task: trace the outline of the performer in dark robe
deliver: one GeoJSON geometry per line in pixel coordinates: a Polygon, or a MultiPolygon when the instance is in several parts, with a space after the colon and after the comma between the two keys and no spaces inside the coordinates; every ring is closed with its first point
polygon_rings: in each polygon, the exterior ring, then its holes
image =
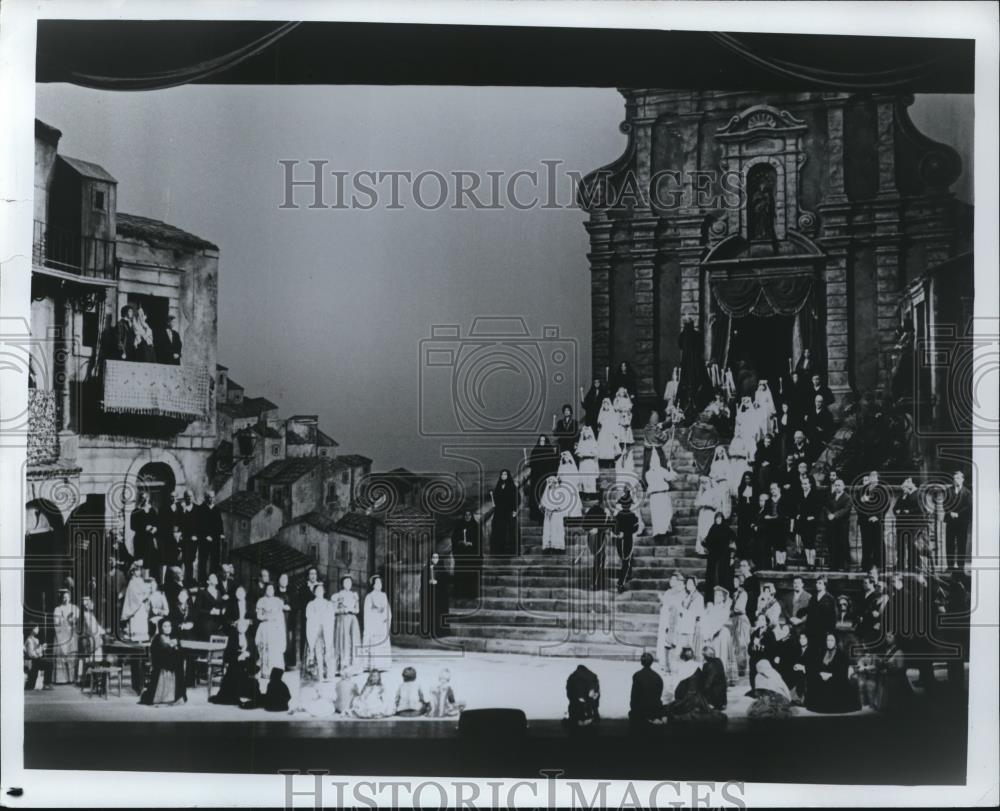
{"type": "Polygon", "coordinates": [[[718,431],[709,421],[710,414],[699,413],[689,431],[687,443],[693,453],[698,471],[707,475],[710,470],[716,448],[720,442],[718,431]]]}
{"type": "Polygon", "coordinates": [[[197,528],[198,544],[198,577],[200,582],[204,582],[210,572],[216,572],[221,562],[222,546],[224,539],[224,531],[221,513],[215,501],[213,492],[209,491],[205,494],[204,503],[196,508],[195,524],[197,528]]]}
{"type": "Polygon", "coordinates": [[[547,436],[541,434],[536,445],[531,451],[528,458],[530,473],[528,478],[529,498],[529,511],[532,519],[539,523],[544,519],[539,503],[547,478],[557,473],[560,457],[557,449],[550,442],[547,436]]]}
{"type": "Polygon", "coordinates": [[[583,408],[585,424],[594,429],[595,433],[598,429],[597,418],[603,400],[607,397],[609,398],[613,396],[608,390],[607,386],[598,378],[594,378],[590,389],[583,395],[581,386],[581,404],[583,408]]]}
{"type": "Polygon", "coordinates": [[[250,629],[251,624],[247,619],[239,620],[230,631],[226,649],[223,656],[224,672],[219,690],[209,701],[217,704],[240,705],[260,702],[260,693],[257,672],[258,671],[256,646],[250,629]]]}
{"type": "Polygon", "coordinates": [[[737,399],[741,399],[746,396],[752,398],[757,390],[758,386],[758,379],[755,371],[749,366],[745,360],[740,360],[737,366],[735,381],[737,390],[736,395],[737,399]]]}
{"type": "Polygon", "coordinates": [[[896,519],[895,533],[896,547],[896,555],[895,566],[897,570],[913,571],[917,568],[916,553],[917,547],[925,542],[927,529],[925,512],[920,495],[912,477],[907,477],[902,483],[902,492],[893,509],[896,519]]]}
{"type": "Polygon", "coordinates": [[[628,361],[621,361],[611,375],[609,383],[609,392],[618,393],[619,388],[625,388],[633,402],[637,396],[638,392],[635,372],[628,361]]]}
{"type": "Polygon", "coordinates": [[[568,701],[568,715],[567,719],[569,726],[577,728],[591,726],[600,722],[599,706],[600,698],[600,687],[597,675],[580,663],[568,678],[566,684],[566,693],[568,701]]]}
{"type": "Polygon", "coordinates": [[[801,491],[796,503],[795,529],[801,539],[807,565],[810,571],[816,571],[816,544],[817,536],[822,517],[823,503],[821,496],[810,480],[807,478],[802,481],[801,491]]]}
{"type": "Polygon", "coordinates": [[[809,636],[810,640],[816,649],[820,649],[824,643],[827,635],[836,631],[838,609],[836,600],[828,590],[826,578],[821,576],[816,581],[816,594],[810,605],[805,625],[805,629],[809,636]]]}
{"type": "Polygon", "coordinates": [[[179,648],[178,641],[172,638],[172,627],[169,617],[161,620],[159,632],[151,642],[150,651],[152,674],[149,684],[140,697],[140,703],[148,705],[167,703],[171,704],[187,700],[184,675],[183,656],[179,648]]]}
{"type": "Polygon", "coordinates": [[[462,599],[477,599],[479,594],[481,566],[481,545],[480,528],[471,511],[466,510],[460,523],[453,529],[451,537],[451,550],[456,565],[453,579],[454,597],[462,599]]]}
{"type": "Polygon", "coordinates": [[[814,649],[809,643],[809,635],[803,631],[797,634],[797,645],[789,647],[788,686],[790,690],[792,702],[797,705],[803,705],[806,699],[808,678],[815,658],[814,649]]]}
{"type": "Polygon", "coordinates": [[[223,625],[226,606],[222,593],[218,587],[217,577],[214,573],[209,575],[207,587],[198,591],[197,599],[198,631],[201,639],[206,640],[211,636],[218,634],[223,625]]]}
{"type": "Polygon", "coordinates": [[[742,560],[748,560],[752,557],[754,532],[753,527],[758,511],[758,501],[753,474],[749,471],[745,471],[737,487],[736,494],[736,509],[737,521],[736,544],[737,557],[742,560]]]}
{"type": "Polygon", "coordinates": [[[644,652],[640,659],[641,668],[633,675],[630,699],[629,721],[634,725],[655,724],[662,723],[665,714],[662,698],[664,686],[662,678],[652,668],[655,658],[648,652],[644,652]]]}
{"type": "Polygon", "coordinates": [[[963,471],[956,471],[953,476],[953,486],[946,491],[944,520],[945,524],[947,564],[950,569],[964,569],[971,515],[972,499],[970,491],[964,487],[965,478],[963,471]]]}
{"type": "Polygon", "coordinates": [[[579,425],[577,421],[574,417],[572,407],[568,404],[563,406],[562,411],[562,416],[555,424],[553,432],[560,454],[565,452],[574,453],[576,444],[579,434],[579,425]]]}
{"type": "Polygon", "coordinates": [[[727,704],[727,679],[723,662],[717,657],[715,649],[709,645],[705,645],[702,650],[703,660],[700,669],[701,691],[710,706],[717,710],[724,710],[727,704]]]}
{"type": "MultiPolygon", "coordinates": [[[[271,712],[288,712],[291,695],[288,687],[283,681],[283,669],[275,667],[271,671],[266,690],[260,702],[260,706],[265,710],[271,712]]],[[[244,704],[244,708],[252,708],[254,704],[244,704]]]]}
{"type": "Polygon", "coordinates": [[[596,591],[604,588],[605,568],[607,553],[608,535],[614,529],[615,521],[608,513],[607,509],[600,503],[599,495],[595,493],[581,493],[585,505],[581,525],[586,532],[587,543],[592,556],[593,562],[591,580],[591,588],[596,591]]]}
{"type": "Polygon", "coordinates": [[[885,564],[884,539],[884,517],[889,508],[890,495],[886,487],[880,484],[877,471],[872,471],[867,478],[867,482],[862,488],[858,502],[858,523],[862,544],[862,571],[868,571],[875,565],[881,572],[885,564]]]}
{"type": "Polygon", "coordinates": [[[716,586],[721,585],[725,587],[731,585],[732,579],[732,572],[730,568],[730,549],[735,546],[736,538],[732,530],[726,522],[722,512],[718,510],[715,514],[712,527],[708,531],[704,543],[707,554],[707,564],[705,580],[705,595],[711,597],[716,586]]]}
{"type": "Polygon", "coordinates": [[[826,636],[824,651],[816,657],[807,686],[807,709],[821,713],[839,713],[850,712],[860,709],[858,693],[851,685],[848,675],[848,659],[844,652],[839,649],[835,635],[831,633],[826,636]]]}
{"type": "Polygon", "coordinates": [[[685,412],[693,408],[696,412],[708,402],[698,402],[699,392],[711,391],[711,383],[705,370],[704,357],[704,344],[701,332],[696,329],[692,320],[687,318],[678,339],[678,344],[681,354],[681,373],[678,394],[678,402],[685,412]]]}
{"type": "Polygon", "coordinates": [[[130,527],[133,532],[133,548],[135,553],[134,557],[143,560],[144,566],[152,576],[160,578],[160,545],[158,541],[159,519],[156,510],[152,508],[147,492],[141,494],[139,507],[133,511],[130,517],[130,527]]]}
{"type": "Polygon", "coordinates": [[[638,517],[631,511],[632,501],[630,494],[627,490],[619,501],[621,510],[615,517],[615,542],[621,564],[618,581],[618,592],[621,593],[625,590],[625,586],[632,577],[632,563],[634,536],[639,529],[638,517]]]}
{"type": "Polygon", "coordinates": [[[850,515],[852,507],[850,496],[846,493],[845,484],[839,479],[833,482],[832,489],[827,498],[825,507],[827,520],[826,527],[826,537],[828,541],[829,555],[829,569],[836,571],[849,571],[851,567],[849,538],[850,520],[850,515]]]}
{"type": "MultiPolygon", "coordinates": [[[[179,641],[199,639],[196,611],[189,598],[189,592],[182,588],[177,592],[176,600],[171,606],[169,617],[173,630],[173,637],[179,641]]],[[[184,679],[186,687],[193,687],[195,683],[197,651],[181,648],[184,667],[184,679]]]]}
{"type": "Polygon", "coordinates": [[[449,631],[446,624],[445,619],[450,609],[449,576],[445,566],[441,562],[438,553],[434,551],[422,573],[421,592],[421,599],[423,622],[424,626],[434,638],[440,638],[448,635],[449,631]]]}
{"type": "Polygon", "coordinates": [[[516,533],[518,524],[519,494],[509,469],[502,469],[496,484],[491,493],[494,509],[491,527],[490,549],[492,555],[508,555],[517,553],[516,533]]]}
{"type": "MultiPolygon", "coordinates": [[[[715,709],[705,693],[706,678],[695,664],[693,651],[689,648],[684,648],[680,653],[679,675],[687,673],[678,683],[674,693],[674,700],[665,706],[664,712],[671,722],[706,723],[723,726],[727,720],[725,714],[715,709]]],[[[722,679],[723,689],[725,686],[724,673],[722,679]]]]}

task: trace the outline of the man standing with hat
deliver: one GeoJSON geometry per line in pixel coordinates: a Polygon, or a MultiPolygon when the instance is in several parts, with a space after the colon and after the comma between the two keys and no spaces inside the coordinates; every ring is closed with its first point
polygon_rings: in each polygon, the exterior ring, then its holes
{"type": "Polygon", "coordinates": [[[631,493],[627,490],[618,502],[620,509],[615,518],[615,534],[616,546],[621,563],[621,567],[618,582],[618,593],[624,592],[626,583],[632,578],[632,561],[634,537],[639,527],[638,517],[632,511],[632,500],[631,493]]]}

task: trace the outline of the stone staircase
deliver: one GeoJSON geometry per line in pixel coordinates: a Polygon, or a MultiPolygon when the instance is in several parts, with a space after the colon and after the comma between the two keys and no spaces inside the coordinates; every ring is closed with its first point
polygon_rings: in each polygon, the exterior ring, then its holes
{"type": "MultiPolygon", "coordinates": [[[[453,601],[450,623],[452,631],[451,644],[460,644],[465,650],[529,653],[537,655],[594,656],[636,660],[645,649],[655,647],[660,597],[673,570],[704,577],[705,560],[695,554],[697,516],[694,507],[698,478],[694,455],[680,443],[675,443],[670,456],[679,478],[673,483],[674,532],[665,543],[654,543],[648,502],[641,493],[637,509],[646,525],[646,533],[636,539],[633,555],[633,577],[628,590],[618,595],[616,588],[619,561],[613,546],[609,547],[605,567],[605,588],[590,590],[593,560],[582,531],[567,530],[567,552],[563,555],[542,555],[542,526],[532,521],[524,504],[520,517],[521,555],[515,558],[486,558],[482,571],[479,601],[453,601]]],[[[642,447],[633,448],[634,479],[630,484],[634,491],[642,473],[642,447]]],[[[614,470],[601,470],[601,489],[615,485],[614,470]]]]}
{"type": "MultiPolygon", "coordinates": [[[[593,560],[582,531],[567,530],[567,553],[547,556],[541,553],[542,527],[531,520],[525,503],[520,514],[521,554],[514,558],[485,558],[482,569],[479,600],[453,600],[449,623],[452,635],[449,644],[475,651],[520,653],[549,656],[599,657],[632,660],[655,647],[659,612],[659,599],[674,571],[704,579],[707,561],[696,554],[697,512],[694,505],[700,475],[692,451],[676,440],[668,452],[679,478],[672,484],[673,532],[665,541],[654,542],[649,505],[643,494],[639,496],[637,509],[646,525],[646,533],[636,538],[633,555],[633,577],[625,593],[617,594],[618,557],[612,543],[606,556],[604,589],[591,590],[593,560]]],[[[787,572],[757,572],[761,579],[774,581],[780,595],[790,591],[792,578],[806,567],[790,557],[787,572]]],[[[860,594],[862,573],[828,573],[832,593],[860,594]]],[[[634,491],[642,473],[642,446],[633,447],[634,491]]],[[[601,469],[601,489],[615,485],[614,471],[601,469]]]]}

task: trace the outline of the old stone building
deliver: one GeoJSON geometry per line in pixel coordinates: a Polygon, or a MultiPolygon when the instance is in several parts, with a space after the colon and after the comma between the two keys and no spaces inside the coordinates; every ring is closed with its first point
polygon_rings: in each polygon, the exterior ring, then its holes
{"type": "MultiPolygon", "coordinates": [[[[835,393],[884,390],[889,381],[892,345],[905,314],[904,293],[953,258],[970,250],[970,208],[956,201],[949,189],[963,168],[955,151],[918,133],[907,112],[913,98],[902,94],[857,95],[845,92],[762,93],[625,89],[627,149],[619,159],[585,177],[579,191],[580,203],[589,213],[593,367],[597,377],[626,359],[634,365],[640,397],[649,405],[659,400],[673,367],[681,363],[677,337],[688,318],[701,332],[705,360],[732,367],[744,360],[765,377],[781,372],[808,347],[835,393]]],[[[931,306],[916,329],[931,343],[940,331],[931,306]]],[[[971,303],[972,271],[955,276],[971,303]]]]}
{"type": "Polygon", "coordinates": [[[207,460],[216,444],[214,368],[216,361],[217,299],[219,250],[212,243],[163,222],[117,211],[117,182],[104,168],[59,152],[60,131],[37,120],[35,132],[35,211],[30,338],[29,442],[26,503],[26,610],[30,614],[51,608],[63,576],[87,580],[106,565],[105,533],[112,528],[124,533],[126,544],[132,544],[127,520],[140,493],[148,493],[157,508],[168,494],[187,487],[199,494],[208,487],[207,460]],[[124,359],[117,329],[121,308],[142,308],[157,354],[124,359]],[[168,359],[160,352],[170,316],[182,342],[179,359],[168,359]]]}

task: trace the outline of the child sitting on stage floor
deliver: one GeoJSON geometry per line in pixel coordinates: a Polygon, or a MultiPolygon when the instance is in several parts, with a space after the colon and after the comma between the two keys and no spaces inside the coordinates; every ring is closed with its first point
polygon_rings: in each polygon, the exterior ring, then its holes
{"type": "Polygon", "coordinates": [[[465,709],[465,702],[457,702],[450,682],[451,675],[449,669],[443,669],[439,675],[438,685],[431,692],[430,717],[448,717],[458,715],[465,709]]]}
{"type": "Polygon", "coordinates": [[[414,668],[408,666],[403,669],[402,674],[403,682],[398,688],[395,699],[395,714],[404,717],[414,717],[427,714],[430,704],[425,699],[421,689],[416,681],[416,672],[414,668]]]}
{"type": "Polygon", "coordinates": [[[354,700],[359,694],[358,687],[350,676],[343,674],[336,685],[335,712],[340,715],[345,715],[350,714],[352,704],[354,700]]]}

